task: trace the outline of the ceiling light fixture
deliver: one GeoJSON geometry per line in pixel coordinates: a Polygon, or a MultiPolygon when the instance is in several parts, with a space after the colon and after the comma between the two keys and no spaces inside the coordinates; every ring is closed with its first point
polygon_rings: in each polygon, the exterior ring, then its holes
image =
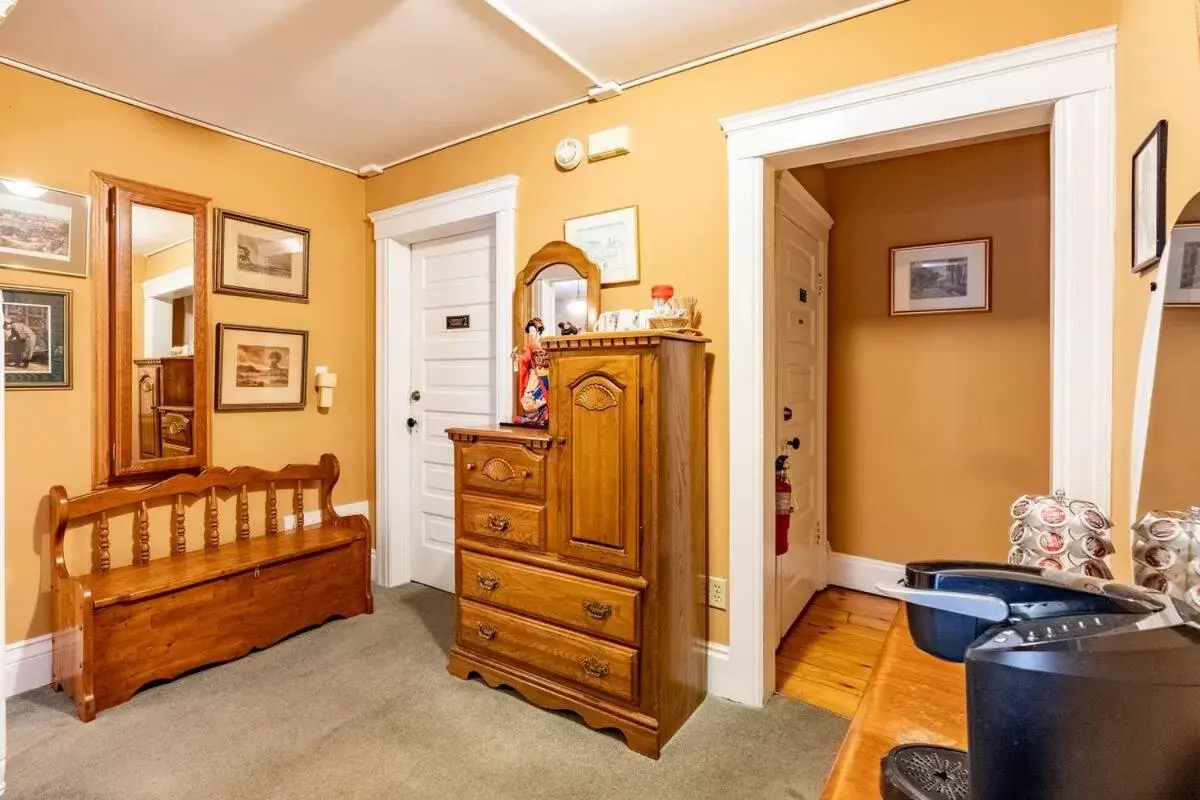
{"type": "Polygon", "coordinates": [[[577,298],[568,302],[567,307],[568,313],[575,315],[580,314],[586,311],[586,302],[582,299],[577,298]]]}
{"type": "Polygon", "coordinates": [[[16,4],[17,0],[0,0],[0,23],[4,20],[12,9],[16,4]]]}
{"type": "MultiPolygon", "coordinates": [[[[22,197],[31,198],[39,198],[47,192],[46,188],[25,180],[20,180],[0,179],[0,183],[11,193],[22,197]]],[[[10,0],[0,0],[0,4],[10,2],[10,0]]]]}

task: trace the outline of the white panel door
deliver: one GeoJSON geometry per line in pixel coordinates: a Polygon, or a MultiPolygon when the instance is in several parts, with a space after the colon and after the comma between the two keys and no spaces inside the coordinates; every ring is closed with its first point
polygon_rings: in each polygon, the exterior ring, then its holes
{"type": "MultiPolygon", "coordinates": [[[[825,298],[822,286],[829,232],[814,224],[810,230],[781,212],[776,220],[776,294],[778,329],[778,409],[776,454],[787,454],[794,509],[790,518],[788,553],[776,557],[776,586],[779,626],[775,637],[781,640],[818,588],[823,587],[826,557],[823,531],[824,495],[824,392],[825,298]]],[[[800,220],[807,221],[806,215],[795,214],[800,220]]]]}
{"type": "Polygon", "coordinates": [[[407,422],[412,440],[412,504],[413,580],[447,591],[454,592],[454,493],[453,448],[445,433],[448,427],[482,426],[494,423],[495,376],[495,242],[494,229],[416,244],[412,251],[412,311],[410,416],[407,422]]]}

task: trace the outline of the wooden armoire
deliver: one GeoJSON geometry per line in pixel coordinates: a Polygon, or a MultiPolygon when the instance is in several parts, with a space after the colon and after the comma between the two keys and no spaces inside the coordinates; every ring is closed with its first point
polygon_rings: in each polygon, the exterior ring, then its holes
{"type": "Polygon", "coordinates": [[[508,427],[448,429],[455,446],[457,632],[447,668],[461,679],[476,673],[492,686],[509,685],[538,706],[576,711],[590,727],[620,729],[633,750],[654,758],[706,695],[706,460],[705,337],[651,330],[616,333],[590,333],[542,340],[550,356],[550,422],[547,431],[508,427]]]}

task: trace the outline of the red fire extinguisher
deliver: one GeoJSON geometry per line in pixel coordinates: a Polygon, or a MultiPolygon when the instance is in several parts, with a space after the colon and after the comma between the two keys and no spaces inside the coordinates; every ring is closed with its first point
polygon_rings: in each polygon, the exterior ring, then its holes
{"type": "Polygon", "coordinates": [[[788,537],[792,508],[791,485],[787,477],[788,459],[787,455],[779,455],[775,461],[775,505],[776,509],[775,532],[775,551],[777,556],[787,553],[789,545],[788,537]]]}

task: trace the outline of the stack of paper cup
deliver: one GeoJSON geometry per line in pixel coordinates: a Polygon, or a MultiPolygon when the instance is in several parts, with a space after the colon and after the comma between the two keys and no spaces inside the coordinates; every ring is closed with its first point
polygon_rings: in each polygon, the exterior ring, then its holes
{"type": "Polygon", "coordinates": [[[1134,527],[1133,555],[1135,564],[1134,576],[1136,584],[1187,599],[1200,608],[1200,595],[1187,591],[1200,585],[1200,547],[1197,543],[1197,534],[1200,515],[1195,507],[1187,511],[1149,511],[1134,527]]]}
{"type": "Polygon", "coordinates": [[[1013,522],[1009,529],[1010,547],[1008,559],[1010,564],[1033,566],[1043,569],[1063,570],[1105,579],[1113,577],[1107,560],[1113,551],[1111,539],[1111,522],[1094,503],[1069,499],[1060,490],[1052,496],[1024,495],[1009,507],[1013,522]]]}

